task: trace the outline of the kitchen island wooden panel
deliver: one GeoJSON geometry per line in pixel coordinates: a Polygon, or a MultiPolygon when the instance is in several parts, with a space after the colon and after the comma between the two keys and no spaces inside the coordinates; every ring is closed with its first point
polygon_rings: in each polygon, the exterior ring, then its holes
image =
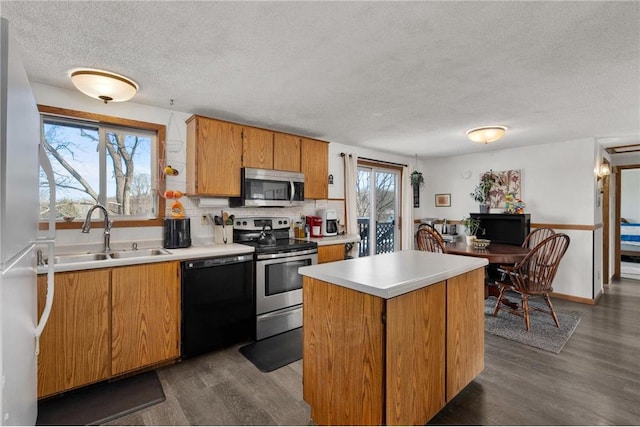
{"type": "Polygon", "coordinates": [[[484,366],[484,315],[483,294],[485,261],[443,254],[403,251],[399,252],[300,268],[303,279],[304,326],[303,331],[303,396],[311,408],[311,419],[319,425],[424,425],[481,372],[484,366]]]}

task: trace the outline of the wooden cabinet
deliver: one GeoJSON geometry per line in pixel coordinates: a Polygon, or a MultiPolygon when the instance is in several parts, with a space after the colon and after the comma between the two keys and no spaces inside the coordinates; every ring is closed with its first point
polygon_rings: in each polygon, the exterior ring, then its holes
{"type": "Polygon", "coordinates": [[[243,127],[242,133],[243,147],[242,166],[246,167],[268,169],[273,169],[274,163],[274,133],[266,130],[249,127],[243,127]]]}
{"type": "Polygon", "coordinates": [[[285,134],[276,132],[274,135],[273,152],[273,158],[274,162],[273,169],[288,171],[300,172],[301,154],[301,138],[294,135],[285,134]]]}
{"type": "Polygon", "coordinates": [[[305,199],[327,199],[328,195],[328,144],[322,141],[305,138],[301,138],[301,171],[305,176],[305,199]]]}
{"type": "Polygon", "coordinates": [[[344,244],[338,244],[336,245],[318,246],[318,264],[344,260],[345,258],[345,251],[344,244]]]}
{"type": "Polygon", "coordinates": [[[302,172],[305,176],[305,199],[326,199],[328,195],[328,142],[321,141],[218,120],[195,115],[187,119],[186,186],[187,193],[191,195],[203,195],[227,197],[240,197],[240,180],[242,167],[248,167],[302,172]]]}
{"type": "Polygon", "coordinates": [[[112,374],[117,375],[161,362],[179,357],[180,303],[180,265],[177,261],[115,268],[112,272],[112,338],[111,342],[112,352],[112,374]]]}
{"type": "Polygon", "coordinates": [[[231,123],[193,115],[187,122],[186,183],[187,194],[196,195],[227,196],[240,196],[240,173],[242,165],[243,144],[242,137],[242,126],[231,123]]]}
{"type": "MultiPolygon", "coordinates": [[[[59,273],[55,275],[55,289],[53,306],[48,322],[40,339],[40,353],[38,357],[38,398],[43,397],[109,378],[111,374],[109,315],[109,270],[91,270],[78,272],[59,273]]],[[[47,276],[38,276],[38,312],[40,317],[46,298],[47,276]]]]}
{"type": "Polygon", "coordinates": [[[309,277],[303,277],[304,324],[303,351],[303,398],[311,406],[311,417],[317,425],[424,425],[450,401],[484,369],[484,269],[480,268],[393,298],[386,299],[309,277]]]}
{"type": "MultiPolygon", "coordinates": [[[[51,314],[40,340],[40,353],[38,359],[38,397],[41,398],[117,376],[143,367],[178,358],[180,335],[180,263],[176,261],[114,268],[60,273],[55,273],[55,293],[51,314]]],[[[46,275],[38,276],[38,313],[42,314],[46,297],[46,275]]]]}

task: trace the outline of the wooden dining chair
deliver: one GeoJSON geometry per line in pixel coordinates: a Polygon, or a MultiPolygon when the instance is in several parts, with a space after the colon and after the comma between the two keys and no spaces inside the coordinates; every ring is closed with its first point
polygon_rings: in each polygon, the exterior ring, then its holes
{"type": "Polygon", "coordinates": [[[545,227],[535,229],[528,234],[523,242],[522,247],[530,248],[531,249],[538,245],[540,242],[553,235],[557,233],[551,228],[545,227]]]}
{"type": "Polygon", "coordinates": [[[424,251],[434,252],[441,253],[445,253],[445,244],[443,238],[437,230],[431,226],[426,224],[420,226],[417,232],[416,236],[417,246],[419,250],[424,251]]]}
{"type": "Polygon", "coordinates": [[[559,322],[548,294],[553,291],[552,284],[560,262],[570,243],[570,239],[566,234],[558,233],[550,236],[543,240],[531,250],[523,260],[513,266],[501,266],[502,270],[506,272],[508,279],[495,282],[499,289],[499,294],[493,315],[496,316],[501,309],[524,318],[525,327],[528,332],[530,325],[529,313],[533,310],[547,313],[551,315],[557,327],[559,328],[559,322]],[[503,305],[506,290],[512,290],[521,296],[521,308],[511,308],[503,305]],[[542,296],[549,310],[529,305],[529,296],[542,296]]]}

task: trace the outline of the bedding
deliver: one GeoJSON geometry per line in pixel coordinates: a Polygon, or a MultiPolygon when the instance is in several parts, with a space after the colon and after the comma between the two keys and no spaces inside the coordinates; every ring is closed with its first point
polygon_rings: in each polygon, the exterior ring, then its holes
{"type": "Polygon", "coordinates": [[[621,223],[620,226],[621,251],[621,255],[632,256],[636,257],[640,256],[640,223],[621,223]]]}

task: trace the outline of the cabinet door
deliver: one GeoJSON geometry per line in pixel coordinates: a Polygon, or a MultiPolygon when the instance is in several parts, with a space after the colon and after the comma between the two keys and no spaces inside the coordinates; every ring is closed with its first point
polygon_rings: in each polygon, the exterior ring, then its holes
{"type": "Polygon", "coordinates": [[[280,133],[275,133],[273,150],[274,154],[274,169],[289,171],[300,172],[301,142],[298,136],[280,133]]]}
{"type": "Polygon", "coordinates": [[[125,267],[113,268],[112,276],[112,374],[116,375],[167,360],[179,357],[180,262],[168,262],[125,267]]]}
{"type": "Polygon", "coordinates": [[[343,244],[337,244],[339,245],[318,246],[318,264],[344,260],[345,258],[345,250],[343,244]]]}
{"type": "MultiPolygon", "coordinates": [[[[445,300],[446,286],[445,282],[440,282],[387,300],[386,361],[386,425],[423,425],[445,406],[445,300]]],[[[456,310],[463,311],[461,306],[456,310]]]]}
{"type": "Polygon", "coordinates": [[[241,126],[199,116],[194,116],[187,121],[187,192],[191,194],[221,196],[240,196],[240,172],[242,164],[242,145],[241,126]]]}
{"type": "Polygon", "coordinates": [[[242,161],[244,167],[260,168],[267,169],[273,169],[273,132],[255,128],[248,127],[244,127],[242,132],[243,144],[243,154],[242,161]]]}
{"type": "MultiPolygon", "coordinates": [[[[109,270],[91,270],[82,272],[60,273],[55,274],[55,291],[52,309],[48,322],[40,339],[40,353],[38,357],[38,398],[106,379],[110,376],[109,331],[109,270]]],[[[46,298],[47,276],[38,276],[38,312],[40,317],[46,298]]]]}
{"type": "Polygon", "coordinates": [[[316,140],[305,138],[301,138],[301,171],[305,176],[305,198],[314,199],[326,199],[328,196],[328,143],[316,140]]]}
{"type": "Polygon", "coordinates": [[[454,398],[458,393],[483,371],[484,367],[484,286],[485,274],[484,269],[480,268],[464,274],[448,279],[446,303],[447,307],[447,365],[446,382],[447,402],[454,398]]]}

